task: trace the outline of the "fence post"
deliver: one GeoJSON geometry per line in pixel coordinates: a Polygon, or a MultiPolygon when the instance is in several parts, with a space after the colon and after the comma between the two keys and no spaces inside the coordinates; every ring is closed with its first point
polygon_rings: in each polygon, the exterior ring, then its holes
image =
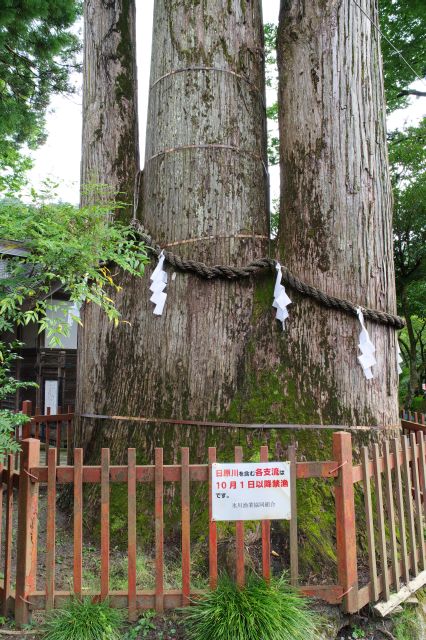
{"type": "MultiPolygon", "coordinates": [[[[31,420],[28,420],[22,427],[22,440],[26,439],[31,437],[31,420]]],[[[23,401],[22,406],[22,413],[28,416],[31,416],[32,412],[32,402],[27,400],[28,401],[23,401]]]]}
{"type": "Polygon", "coordinates": [[[30,615],[28,597],[36,588],[37,540],[38,500],[39,483],[33,481],[29,474],[29,469],[39,465],[40,443],[37,439],[27,439],[22,442],[18,500],[17,560],[16,575],[15,619],[19,628],[29,623],[30,615]]]}
{"type": "Polygon", "coordinates": [[[337,463],[338,473],[335,483],[336,529],[336,537],[338,572],[339,583],[343,590],[342,604],[346,612],[352,613],[358,610],[358,586],[355,521],[355,509],[352,464],[352,441],[350,433],[344,432],[335,432],[333,436],[333,456],[337,463]]]}

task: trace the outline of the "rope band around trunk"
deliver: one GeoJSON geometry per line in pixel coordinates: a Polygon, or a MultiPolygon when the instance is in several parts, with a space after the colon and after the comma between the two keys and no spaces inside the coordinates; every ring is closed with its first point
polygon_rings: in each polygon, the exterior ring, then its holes
{"type": "MultiPolygon", "coordinates": [[[[193,273],[199,277],[209,280],[214,279],[236,280],[250,277],[265,270],[275,270],[276,261],[269,257],[259,258],[242,267],[237,267],[226,265],[219,265],[209,266],[199,261],[181,257],[169,251],[164,250],[165,261],[179,271],[193,273]]],[[[290,272],[284,265],[281,270],[284,283],[301,294],[314,300],[324,307],[338,310],[357,317],[357,311],[361,305],[355,304],[347,300],[331,296],[319,289],[305,283],[290,272]]],[[[364,318],[376,323],[392,327],[397,330],[402,329],[405,325],[404,318],[382,311],[362,307],[364,318]]],[[[134,219],[131,224],[149,251],[158,256],[163,249],[156,244],[138,220],[134,219]]]]}

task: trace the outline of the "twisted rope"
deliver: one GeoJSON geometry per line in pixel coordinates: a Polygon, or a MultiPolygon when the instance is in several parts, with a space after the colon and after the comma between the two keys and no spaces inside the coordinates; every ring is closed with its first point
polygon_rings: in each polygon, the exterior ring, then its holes
{"type": "MultiPolygon", "coordinates": [[[[268,257],[257,259],[242,267],[223,265],[208,266],[202,262],[181,257],[167,250],[163,250],[166,262],[179,271],[191,272],[204,279],[219,279],[234,280],[250,277],[266,269],[275,270],[276,261],[268,257]]],[[[286,266],[282,266],[282,278],[285,284],[302,295],[311,298],[324,307],[339,310],[356,317],[359,306],[347,300],[331,296],[319,289],[305,283],[291,273],[286,266]]],[[[385,312],[361,307],[365,318],[376,323],[392,327],[396,329],[401,329],[406,325],[403,318],[385,312]]],[[[158,257],[163,248],[156,244],[138,220],[134,219],[131,224],[149,251],[158,257]]]]}

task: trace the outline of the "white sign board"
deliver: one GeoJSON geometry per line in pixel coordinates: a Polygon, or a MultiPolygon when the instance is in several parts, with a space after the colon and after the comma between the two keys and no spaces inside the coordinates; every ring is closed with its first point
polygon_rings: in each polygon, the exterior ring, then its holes
{"type": "Polygon", "coordinates": [[[260,462],[258,463],[212,463],[212,521],[263,520],[291,519],[290,462],[260,462]]]}
{"type": "Polygon", "coordinates": [[[51,415],[56,415],[58,408],[58,380],[45,380],[45,404],[44,402],[45,410],[45,416],[47,413],[47,409],[49,406],[51,415]]]}

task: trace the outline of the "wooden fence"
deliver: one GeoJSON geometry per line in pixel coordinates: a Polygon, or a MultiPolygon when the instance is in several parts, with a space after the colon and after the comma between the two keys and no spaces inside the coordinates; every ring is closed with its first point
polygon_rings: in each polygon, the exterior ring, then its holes
{"type": "Polygon", "coordinates": [[[426,582],[424,527],[426,512],[426,452],[424,434],[420,431],[409,435],[383,441],[381,452],[378,444],[373,444],[371,460],[369,448],[363,447],[361,464],[353,467],[352,473],[354,485],[362,487],[364,502],[366,532],[368,547],[368,583],[358,590],[357,607],[361,608],[369,603],[375,603],[380,599],[385,601],[375,608],[383,616],[426,582]],[[390,601],[391,591],[396,592],[390,601]]]}
{"type": "MultiPolygon", "coordinates": [[[[154,608],[159,611],[184,605],[202,592],[191,589],[190,506],[190,482],[208,483],[209,489],[209,510],[211,515],[212,463],[216,461],[216,448],[209,448],[207,464],[189,464],[189,448],[181,449],[181,464],[163,465],[163,449],[156,449],[154,465],[136,465],[136,450],[128,449],[128,465],[111,466],[109,449],[102,449],[100,466],[84,466],[82,449],[74,449],[74,466],[57,466],[57,449],[52,447],[48,452],[47,465],[39,465],[40,441],[32,438],[22,441],[20,474],[14,470],[14,457],[9,455],[8,466],[1,471],[5,498],[1,506],[6,510],[5,563],[3,587],[0,591],[0,601],[4,611],[14,609],[16,621],[21,625],[27,623],[32,609],[48,609],[58,605],[73,594],[82,595],[83,521],[83,484],[100,484],[101,504],[100,592],[87,595],[103,598],[108,597],[113,605],[128,608],[130,619],[135,619],[139,610],[154,608]],[[138,483],[150,483],[154,485],[155,553],[155,589],[136,591],[136,488],[138,483]],[[110,591],[110,483],[126,483],[128,506],[127,536],[128,540],[128,589],[124,592],[110,591]],[[72,483],[74,499],[73,518],[73,587],[71,591],[56,591],[55,586],[55,572],[56,494],[58,485],[72,483]],[[164,518],[163,507],[164,483],[181,483],[181,523],[182,585],[180,590],[164,590],[164,518]],[[41,591],[36,589],[37,560],[37,523],[39,485],[47,486],[47,527],[45,588],[41,591]],[[11,528],[14,499],[12,487],[18,488],[18,530],[16,559],[16,590],[11,589],[12,533],[11,528]]],[[[356,578],[355,537],[351,467],[347,462],[351,452],[351,435],[337,432],[334,436],[334,460],[318,462],[296,462],[296,448],[291,446],[287,456],[291,462],[293,516],[290,529],[291,582],[298,585],[297,505],[295,479],[322,478],[335,478],[336,548],[338,563],[338,583],[330,585],[300,585],[303,592],[335,604],[342,603],[356,578]]],[[[209,517],[209,583],[211,588],[216,587],[218,576],[218,548],[217,525],[209,517]]],[[[243,586],[245,579],[244,540],[244,522],[237,522],[235,527],[236,573],[238,583],[243,586]]],[[[270,522],[265,520],[262,524],[262,571],[265,578],[270,579],[270,522]]],[[[260,453],[261,461],[268,461],[268,448],[262,447],[260,453]]],[[[235,461],[242,461],[242,447],[235,447],[235,461]]]]}
{"type": "MultiPolygon", "coordinates": [[[[32,610],[56,607],[73,594],[109,598],[113,606],[128,607],[130,620],[134,620],[140,610],[153,608],[159,611],[187,604],[203,592],[191,589],[191,483],[205,483],[209,490],[208,558],[210,587],[215,588],[218,576],[218,526],[211,520],[212,465],[216,460],[216,448],[209,448],[207,464],[189,464],[189,448],[181,448],[181,464],[163,465],[163,449],[156,449],[154,465],[136,465],[136,449],[129,449],[127,465],[111,466],[109,449],[103,449],[99,466],[84,466],[82,449],[74,449],[74,465],[58,465],[58,446],[47,448],[47,464],[40,464],[40,440],[28,437],[21,443],[20,472],[16,472],[14,455],[10,455],[4,468],[0,468],[3,489],[0,493],[0,521],[5,523],[0,538],[4,551],[3,585],[0,589],[0,606],[4,612],[14,611],[17,623],[21,625],[28,621],[32,610]],[[136,490],[139,483],[152,484],[154,493],[155,551],[155,589],[136,589],[137,519],[136,490]],[[128,521],[126,526],[128,565],[127,591],[111,591],[110,584],[110,483],[127,484],[128,521]],[[83,487],[86,483],[99,485],[101,498],[100,529],[100,591],[95,593],[83,591],[83,487]],[[166,483],[180,483],[181,539],[181,589],[167,590],[164,585],[164,488],[166,483]],[[73,564],[72,589],[67,591],[56,590],[56,501],[58,485],[73,484],[73,564]],[[40,486],[45,486],[47,494],[47,527],[44,588],[37,590],[38,542],[38,499],[40,486]],[[18,515],[16,547],[16,566],[12,567],[13,513],[16,499],[18,515]],[[12,574],[17,576],[14,590],[12,574]]],[[[362,450],[361,464],[353,465],[351,433],[334,432],[332,461],[297,462],[295,445],[289,448],[284,458],[291,461],[292,517],[289,530],[291,582],[307,595],[320,598],[332,604],[340,604],[347,612],[355,612],[367,604],[389,599],[391,590],[399,593],[404,584],[408,590],[423,580],[425,567],[424,520],[426,513],[426,452],[424,434],[420,432],[389,441],[362,450]],[[296,484],[310,478],[334,479],[334,507],[336,527],[337,580],[334,585],[300,584],[298,562],[298,524],[296,484]],[[356,510],[356,505],[364,502],[362,512],[356,510]],[[357,492],[364,497],[362,501],[356,500],[357,492]],[[358,539],[356,523],[359,519],[358,539]],[[361,539],[363,531],[366,545],[361,539]]],[[[240,586],[245,583],[245,524],[237,521],[235,528],[235,552],[236,580],[240,586]]],[[[271,523],[265,520],[262,524],[262,574],[268,581],[271,574],[271,523]]],[[[260,461],[269,461],[268,447],[260,449],[260,461]]],[[[242,462],[242,447],[235,447],[235,462],[242,462]]],[[[39,419],[30,421],[35,431],[39,419]]]]}
{"type": "Polygon", "coordinates": [[[22,404],[22,412],[31,418],[22,428],[22,432],[16,434],[17,440],[26,439],[30,437],[40,440],[44,451],[44,460],[47,461],[47,451],[51,446],[56,447],[58,464],[65,464],[67,459],[66,452],[72,450],[73,436],[73,419],[74,415],[70,406],[64,414],[58,406],[58,414],[51,414],[49,406],[47,409],[47,414],[41,415],[38,407],[35,408],[35,414],[33,414],[33,409],[31,401],[24,401],[22,404]]]}
{"type": "Polygon", "coordinates": [[[422,432],[426,436],[426,414],[422,413],[406,411],[407,410],[401,410],[401,424],[402,430],[404,434],[409,435],[413,432],[415,433],[422,432]]]}

